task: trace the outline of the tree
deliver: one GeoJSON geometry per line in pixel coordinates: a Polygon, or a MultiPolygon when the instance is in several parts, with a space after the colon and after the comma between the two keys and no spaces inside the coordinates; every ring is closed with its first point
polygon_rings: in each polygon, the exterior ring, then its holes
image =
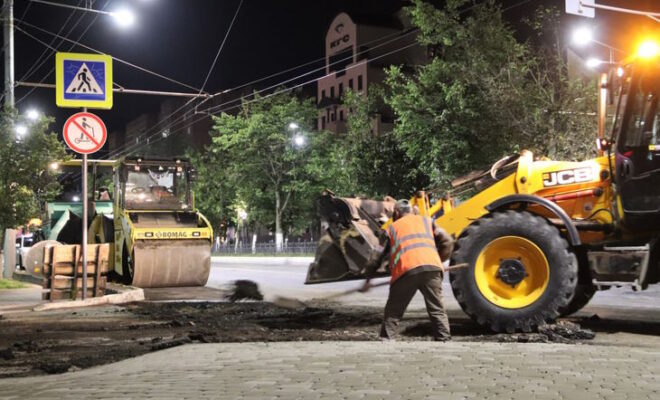
{"type": "Polygon", "coordinates": [[[582,75],[570,76],[566,59],[566,45],[560,22],[560,11],[555,8],[539,7],[532,18],[525,20],[532,29],[532,38],[529,43],[531,57],[527,84],[515,115],[511,115],[526,137],[531,139],[526,145],[539,153],[554,159],[573,160],[581,160],[595,155],[594,137],[597,130],[597,118],[593,115],[597,110],[597,82],[595,75],[588,79],[582,75]]]}
{"type": "Polygon", "coordinates": [[[430,60],[426,65],[418,66],[412,74],[397,66],[388,69],[386,82],[391,92],[385,99],[395,112],[395,136],[408,156],[419,163],[422,171],[430,176],[434,182],[443,184],[458,175],[487,166],[500,157],[527,148],[555,157],[581,158],[593,141],[584,141],[584,133],[592,130],[587,113],[595,111],[593,92],[581,78],[572,79],[568,76],[561,47],[547,41],[548,28],[558,24],[547,11],[535,16],[536,32],[544,37],[536,42],[519,43],[510,26],[503,20],[500,7],[490,1],[461,10],[470,2],[463,0],[449,0],[441,10],[422,0],[415,0],[408,10],[413,24],[420,29],[418,41],[429,49],[430,60]]]}
{"type": "Polygon", "coordinates": [[[216,232],[221,232],[224,224],[225,229],[229,221],[234,221],[235,213],[233,213],[231,208],[236,197],[236,192],[231,175],[231,169],[228,160],[224,153],[216,147],[209,151],[203,152],[196,152],[190,151],[189,154],[192,163],[198,171],[198,179],[194,186],[196,206],[209,221],[216,232]]]}
{"type": "Polygon", "coordinates": [[[429,48],[431,58],[428,64],[417,67],[413,74],[406,74],[401,67],[390,67],[386,78],[392,94],[386,99],[397,115],[395,133],[409,157],[420,162],[422,170],[439,183],[445,182],[455,176],[486,165],[494,159],[513,150],[516,136],[508,119],[501,111],[509,106],[507,101],[511,96],[501,84],[508,75],[519,76],[526,53],[502,18],[498,7],[489,2],[474,7],[467,16],[459,10],[468,2],[463,0],[449,0],[443,10],[420,0],[415,0],[413,6],[408,9],[413,23],[420,29],[419,43],[429,48]]]}
{"type": "Polygon", "coordinates": [[[48,166],[54,161],[66,159],[66,154],[63,144],[57,139],[57,135],[52,132],[48,133],[48,127],[55,121],[51,118],[42,117],[37,121],[29,123],[18,116],[15,110],[5,109],[0,112],[0,173],[0,229],[14,228],[26,223],[32,218],[39,217],[41,209],[45,202],[54,198],[61,191],[55,172],[48,166]],[[15,128],[20,125],[26,126],[28,131],[23,135],[17,136],[15,128]]]}
{"type": "Polygon", "coordinates": [[[328,163],[325,155],[333,146],[325,132],[311,133],[317,116],[317,111],[313,100],[299,100],[293,93],[262,97],[255,94],[253,101],[244,101],[240,113],[235,116],[224,114],[215,118],[214,133],[210,150],[223,155],[223,160],[236,191],[237,199],[247,204],[249,218],[269,225],[274,223],[277,250],[281,251],[284,231],[283,222],[287,222],[288,228],[294,228],[309,222],[309,213],[313,206],[312,198],[317,196],[333,166],[328,163]]]}
{"type": "Polygon", "coordinates": [[[372,83],[368,90],[368,95],[347,90],[343,98],[343,105],[352,111],[347,116],[347,134],[342,138],[343,146],[337,148],[341,153],[347,176],[342,186],[337,187],[344,193],[356,193],[370,197],[380,197],[387,195],[397,197],[408,197],[417,190],[425,187],[429,184],[428,176],[421,172],[416,162],[410,159],[393,133],[389,131],[378,134],[373,131],[373,120],[379,110],[383,110],[384,104],[385,89],[381,86],[372,83]]]}

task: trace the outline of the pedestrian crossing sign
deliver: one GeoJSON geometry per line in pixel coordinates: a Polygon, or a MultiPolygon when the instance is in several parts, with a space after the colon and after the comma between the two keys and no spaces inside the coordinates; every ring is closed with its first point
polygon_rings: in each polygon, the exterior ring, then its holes
{"type": "Polygon", "coordinates": [[[113,104],[112,79],[112,57],[107,55],[75,53],[58,53],[56,55],[56,106],[61,107],[79,108],[83,107],[99,109],[111,109],[113,104]]]}

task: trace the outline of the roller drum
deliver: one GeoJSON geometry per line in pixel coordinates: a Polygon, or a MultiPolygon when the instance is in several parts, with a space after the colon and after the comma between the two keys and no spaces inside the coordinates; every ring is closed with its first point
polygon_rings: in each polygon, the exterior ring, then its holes
{"type": "Polygon", "coordinates": [[[153,240],[149,241],[137,241],[133,249],[133,286],[145,288],[160,287],[203,286],[207,283],[210,271],[211,251],[211,244],[205,240],[153,240]]]}

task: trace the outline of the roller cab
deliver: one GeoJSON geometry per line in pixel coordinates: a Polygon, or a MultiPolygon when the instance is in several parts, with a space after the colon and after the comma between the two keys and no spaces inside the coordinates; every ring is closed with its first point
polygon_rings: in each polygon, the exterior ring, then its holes
{"type": "Polygon", "coordinates": [[[206,218],[194,209],[193,196],[190,186],[196,178],[196,171],[187,160],[128,158],[117,161],[114,173],[115,200],[114,217],[114,260],[115,272],[121,276],[124,282],[141,287],[203,286],[207,282],[210,270],[210,253],[213,235],[211,226],[206,218]]]}

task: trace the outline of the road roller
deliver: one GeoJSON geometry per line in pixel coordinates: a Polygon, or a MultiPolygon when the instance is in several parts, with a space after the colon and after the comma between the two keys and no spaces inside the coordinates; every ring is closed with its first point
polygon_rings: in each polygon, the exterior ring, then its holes
{"type": "MultiPolygon", "coordinates": [[[[197,172],[188,159],[172,158],[168,159],[158,158],[127,157],[116,160],[89,160],[93,177],[92,193],[94,197],[90,199],[88,226],[88,243],[112,243],[110,256],[112,272],[110,276],[123,283],[143,288],[189,286],[204,286],[208,281],[213,233],[209,221],[195,209],[191,185],[196,179],[197,172]],[[105,187],[96,184],[99,180],[112,181],[105,187]]],[[[57,202],[49,204],[48,233],[47,238],[65,244],[80,244],[82,225],[80,200],[72,202],[57,202]]],[[[58,168],[65,172],[80,168],[80,160],[71,160],[59,163],[58,168]]]]}
{"type": "Polygon", "coordinates": [[[191,185],[196,179],[196,171],[189,161],[184,159],[148,159],[136,157],[119,159],[114,166],[112,230],[106,215],[97,214],[90,228],[93,241],[114,242],[114,272],[126,283],[139,287],[205,286],[210,270],[211,248],[213,235],[210,223],[195,207],[191,185]]]}

